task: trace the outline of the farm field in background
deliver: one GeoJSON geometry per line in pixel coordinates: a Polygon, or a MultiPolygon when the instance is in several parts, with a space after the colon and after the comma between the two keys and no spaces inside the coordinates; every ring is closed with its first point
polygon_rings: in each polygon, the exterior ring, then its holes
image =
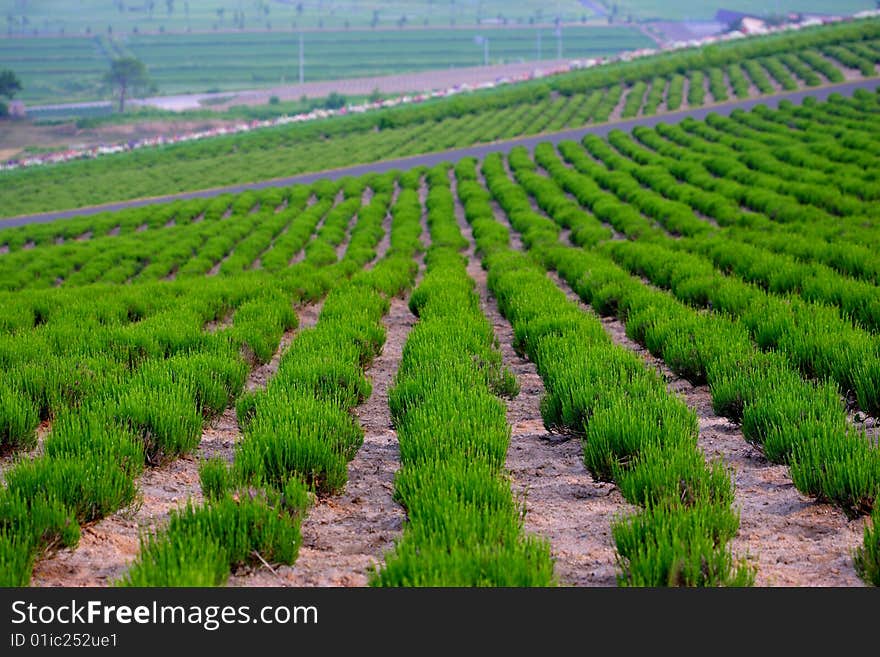
{"type": "MultiPolygon", "coordinates": [[[[162,94],[239,90],[296,83],[299,79],[299,36],[294,32],[252,33],[131,35],[121,37],[6,39],[0,42],[0,66],[15,70],[24,83],[20,98],[31,104],[106,98],[100,82],[112,58],[131,54],[143,60],[162,94]]],[[[475,43],[475,36],[483,34],[489,38],[489,64],[538,60],[537,33],[542,33],[541,59],[556,59],[557,47],[553,28],[536,29],[489,29],[361,31],[324,31],[304,33],[305,81],[319,81],[484,65],[484,47],[475,43]]],[[[651,46],[653,42],[637,30],[629,27],[577,27],[564,30],[564,56],[568,58],[593,58],[651,46]]]]}
{"type": "Polygon", "coordinates": [[[106,32],[109,25],[114,32],[160,32],[211,31],[244,29],[261,31],[294,29],[397,28],[405,16],[404,25],[438,27],[503,23],[514,24],[552,22],[558,14],[566,23],[594,19],[594,10],[578,0],[559,0],[549,4],[538,0],[519,0],[514,3],[492,0],[393,0],[380,3],[357,0],[171,0],[140,1],[136,0],[42,0],[36,3],[17,0],[0,0],[0,11],[7,19],[4,31],[29,34],[63,31],[67,34],[83,34],[88,29],[94,34],[106,32]]]}
{"type": "Polygon", "coordinates": [[[675,110],[876,76],[880,55],[880,20],[867,20],[718,44],[698,50],[685,50],[580,71],[501,88],[385,110],[141,150],[94,159],[0,173],[0,206],[5,216],[76,207],[254,181],[494,141],[675,110]]]}
{"type": "MultiPolygon", "coordinates": [[[[541,59],[557,59],[556,39],[553,28],[482,30],[478,29],[324,32],[307,33],[304,37],[305,79],[311,81],[339,79],[426,70],[484,65],[483,47],[475,43],[475,37],[483,35],[489,39],[489,64],[538,61],[537,34],[541,35],[541,59]]],[[[147,64],[162,90],[169,92],[238,89],[297,82],[298,78],[298,38],[296,34],[252,34],[155,36],[130,37],[123,45],[147,64]]],[[[564,57],[573,59],[599,57],[651,46],[652,41],[636,30],[626,27],[597,28],[571,27],[564,30],[564,57]]]]}
{"type": "Polygon", "coordinates": [[[694,120],[490,155],[486,158],[298,186],[170,203],[0,231],[0,365],[2,369],[0,544],[2,584],[176,586],[314,584],[538,586],[576,584],[643,586],[880,584],[880,450],[880,306],[878,261],[880,94],[861,90],[854,95],[694,120]],[[567,467],[580,483],[551,478],[567,467]]]}
{"type": "Polygon", "coordinates": [[[800,12],[821,15],[850,15],[860,11],[875,9],[876,5],[869,0],[843,0],[839,2],[830,3],[823,0],[774,0],[770,3],[759,0],[736,0],[712,3],[701,0],[673,0],[664,2],[657,0],[618,0],[607,4],[617,6],[619,18],[631,17],[635,20],[656,20],[705,21],[713,20],[717,11],[721,9],[746,13],[762,17],[779,13],[800,12]]]}

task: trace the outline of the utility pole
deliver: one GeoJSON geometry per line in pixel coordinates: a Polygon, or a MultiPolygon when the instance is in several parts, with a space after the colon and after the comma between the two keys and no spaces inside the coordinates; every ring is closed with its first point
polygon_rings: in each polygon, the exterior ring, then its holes
{"type": "Polygon", "coordinates": [[[488,37],[482,35],[478,35],[474,37],[475,44],[483,46],[483,62],[484,66],[488,66],[489,48],[489,41],[488,37]]]}
{"type": "Polygon", "coordinates": [[[562,59],[563,46],[562,39],[562,28],[560,19],[557,17],[556,35],[557,37],[557,61],[562,59]]]}
{"type": "Polygon", "coordinates": [[[301,31],[299,34],[299,83],[301,86],[304,82],[304,48],[303,35],[301,31]]]}

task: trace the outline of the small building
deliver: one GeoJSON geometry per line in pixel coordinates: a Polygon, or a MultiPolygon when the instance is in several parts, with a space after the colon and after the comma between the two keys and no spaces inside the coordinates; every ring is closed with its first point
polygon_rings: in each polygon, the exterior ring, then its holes
{"type": "Polygon", "coordinates": [[[762,34],[767,32],[767,25],[766,20],[756,15],[743,12],[720,9],[715,13],[715,21],[725,26],[728,31],[739,31],[746,35],[753,34],[762,34]]]}
{"type": "Polygon", "coordinates": [[[767,27],[765,22],[761,19],[749,17],[744,17],[741,21],[741,31],[746,34],[763,34],[767,32],[767,27]]]}

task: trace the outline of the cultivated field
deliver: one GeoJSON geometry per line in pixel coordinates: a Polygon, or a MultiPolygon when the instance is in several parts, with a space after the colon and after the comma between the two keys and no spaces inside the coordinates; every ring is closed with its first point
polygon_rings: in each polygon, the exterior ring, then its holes
{"type": "Polygon", "coordinates": [[[267,179],[320,170],[577,127],[638,115],[649,115],[794,89],[827,85],[875,75],[880,57],[880,21],[863,21],[727,43],[698,50],[686,50],[472,94],[414,105],[191,143],[180,144],[53,166],[0,173],[0,207],[6,216],[89,205],[267,179]]]}
{"type": "Polygon", "coordinates": [[[843,0],[839,2],[830,3],[824,0],[773,0],[773,2],[763,2],[759,0],[737,0],[713,3],[702,0],[674,0],[662,2],[658,0],[620,0],[606,4],[618,5],[618,18],[631,17],[635,20],[712,20],[719,9],[748,13],[757,16],[765,16],[795,12],[813,13],[821,15],[849,15],[865,10],[875,9],[875,4],[869,0],[843,0]]]}
{"type": "Polygon", "coordinates": [[[880,485],[876,416],[880,410],[880,303],[876,257],[878,95],[861,91],[853,97],[766,109],[551,145],[447,165],[132,210],[3,231],[2,318],[4,486],[0,500],[0,557],[5,584],[233,585],[296,583],[403,585],[733,585],[750,584],[839,585],[878,581],[878,536],[868,523],[880,485]]]}
{"type": "MultiPolygon", "coordinates": [[[[880,586],[880,227],[880,92],[851,88],[820,101],[813,97],[645,125],[618,122],[576,141],[548,135],[482,155],[389,169],[380,162],[364,175],[151,204],[0,231],[0,586],[880,586]]],[[[529,85],[322,125],[321,144],[349,143],[349,163],[358,159],[355,124],[386,160],[417,138],[437,149],[454,145],[457,131],[467,144],[584,121],[638,115],[649,104],[704,106],[706,93],[749,96],[752,86],[777,91],[876,75],[878,23],[869,21],[590,71],[529,85]]],[[[154,186],[138,186],[123,166],[141,153],[116,158],[116,183],[132,196],[174,185],[193,189],[196,169],[209,176],[212,151],[231,171],[266,164],[285,153],[281,131],[154,151],[157,167],[138,172],[154,186]]],[[[72,205],[65,191],[97,182],[75,172],[100,161],[4,175],[4,206],[72,205]]],[[[296,152],[313,168],[325,161],[299,143],[296,152]]]]}
{"type": "Polygon", "coordinates": [[[88,30],[92,33],[107,32],[108,25],[114,33],[208,31],[306,29],[397,28],[401,25],[440,27],[506,24],[526,24],[551,22],[558,16],[566,22],[578,22],[595,17],[590,4],[574,0],[556,0],[550,4],[537,0],[518,0],[514,3],[497,0],[384,0],[380,3],[361,0],[184,0],[41,0],[37,3],[18,0],[0,0],[0,11],[6,19],[5,32],[37,34],[54,33],[81,34],[88,30]]]}
{"type": "MultiPolygon", "coordinates": [[[[166,34],[83,37],[50,37],[4,39],[0,44],[0,67],[13,69],[24,83],[20,99],[32,104],[94,100],[109,96],[101,81],[113,57],[136,56],[145,63],[161,94],[194,93],[239,90],[299,83],[299,35],[288,30],[272,32],[166,34]]],[[[304,80],[310,82],[483,65],[484,47],[475,43],[476,35],[489,37],[488,64],[498,64],[557,59],[558,52],[553,27],[537,28],[494,28],[316,31],[303,34],[304,80]]],[[[611,26],[589,27],[565,27],[562,56],[570,59],[600,57],[654,45],[650,39],[634,28],[611,26]]]]}

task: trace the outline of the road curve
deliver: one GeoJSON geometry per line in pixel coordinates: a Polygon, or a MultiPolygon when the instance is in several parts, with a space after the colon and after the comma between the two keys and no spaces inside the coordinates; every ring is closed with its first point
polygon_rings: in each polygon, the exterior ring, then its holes
{"type": "Polygon", "coordinates": [[[689,117],[701,120],[711,113],[727,115],[738,109],[749,109],[761,104],[775,109],[784,99],[798,104],[808,97],[824,100],[832,94],[850,95],[860,89],[872,91],[880,87],[880,78],[872,78],[736,101],[722,103],[691,109],[594,125],[558,132],[542,134],[377,162],[274,179],[156,197],[136,199],[101,205],[0,219],[0,229],[53,221],[151,205],[176,200],[214,197],[223,194],[310,183],[320,179],[337,179],[347,176],[355,176],[423,166],[430,167],[443,162],[454,163],[469,156],[481,159],[492,152],[505,152],[516,146],[524,146],[531,150],[538,144],[544,142],[557,143],[568,140],[579,140],[589,133],[604,136],[613,130],[629,131],[638,126],[654,126],[661,123],[675,124],[689,117]]]}

